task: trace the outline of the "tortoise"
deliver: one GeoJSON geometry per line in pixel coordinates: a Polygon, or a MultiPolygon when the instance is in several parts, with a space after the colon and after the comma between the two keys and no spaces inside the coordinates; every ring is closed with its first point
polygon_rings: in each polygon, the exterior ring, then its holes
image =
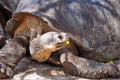
{"type": "MultiPolygon", "coordinates": [[[[13,14],[12,18],[6,23],[5,30],[8,40],[6,40],[6,44],[1,48],[0,53],[1,78],[6,78],[6,76],[12,77],[13,70],[22,57],[25,56],[26,53],[30,51],[32,57],[38,61],[39,61],[40,57],[36,58],[33,54],[36,53],[35,55],[36,57],[36,54],[41,52],[41,45],[39,50],[38,46],[43,43],[34,43],[35,41],[38,42],[41,36],[49,35],[51,33],[62,33],[67,34],[70,41],[70,45],[62,47],[61,49],[57,49],[57,51],[52,51],[52,54],[49,55],[49,59],[47,59],[48,61],[53,63],[56,64],[61,64],[64,68],[66,73],[77,76],[81,77],[90,78],[105,78],[109,77],[116,78],[120,76],[120,66],[119,68],[120,62],[119,64],[120,54],[119,52],[120,48],[119,42],[120,42],[119,38],[120,38],[119,32],[120,26],[119,28],[120,22],[120,11],[119,13],[120,5],[119,6],[120,2],[119,0],[98,0],[44,0],[29,0],[29,2],[25,3],[24,0],[20,0],[19,2],[15,2],[14,0],[11,0],[13,5],[14,2],[14,6],[13,6],[7,1],[1,0],[1,3],[5,6],[7,6],[5,8],[9,9],[13,14]],[[58,59],[59,58],[60,59],[56,60],[56,55],[58,59]]],[[[40,62],[42,62],[46,60],[41,59],[40,62]]],[[[66,36],[66,40],[63,43],[68,40],[66,36]]],[[[49,43],[45,44],[49,46],[49,43]]]]}

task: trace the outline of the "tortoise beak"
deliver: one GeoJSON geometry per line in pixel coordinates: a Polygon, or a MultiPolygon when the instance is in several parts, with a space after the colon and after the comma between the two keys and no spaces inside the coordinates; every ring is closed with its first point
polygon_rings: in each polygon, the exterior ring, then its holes
{"type": "Polygon", "coordinates": [[[57,43],[56,46],[56,50],[58,50],[67,46],[71,43],[70,42],[69,40],[64,41],[66,42],[61,43],[57,43]]]}

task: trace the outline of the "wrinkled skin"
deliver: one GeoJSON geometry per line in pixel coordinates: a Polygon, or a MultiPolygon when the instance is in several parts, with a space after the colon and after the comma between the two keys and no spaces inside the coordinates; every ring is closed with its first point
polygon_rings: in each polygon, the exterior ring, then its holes
{"type": "Polygon", "coordinates": [[[31,39],[29,47],[30,53],[33,59],[39,62],[44,62],[48,60],[52,53],[53,52],[54,52],[63,48],[67,46],[66,41],[70,40],[69,39],[68,35],[66,33],[62,32],[55,32],[51,31],[53,32],[48,32],[42,35],[37,35],[37,37],[36,37],[32,39],[31,39]]]}
{"type": "MultiPolygon", "coordinates": [[[[59,31],[63,31],[68,33],[78,52],[78,56],[74,56],[73,54],[75,54],[72,49],[68,47],[58,51],[58,52],[63,53],[60,57],[61,60],[60,60],[66,72],[72,75],[89,78],[98,78],[113,77],[115,78],[120,76],[119,63],[120,53],[120,39],[119,41],[120,35],[120,25],[120,1],[118,0],[67,0],[34,0],[36,1],[30,0],[26,0],[26,2],[23,0],[16,2],[12,0],[12,4],[8,1],[1,0],[1,1],[9,10],[15,14],[15,12],[29,12],[34,15],[38,15],[36,16],[43,19],[43,20],[47,21],[49,26],[50,26],[51,30],[59,31]],[[117,63],[112,64],[106,63],[112,60],[116,62],[117,63]],[[65,56],[67,56],[67,59],[65,59],[65,56]],[[14,3],[14,6],[11,5],[14,3]]],[[[14,36],[14,34],[9,33],[9,27],[6,27],[6,33],[8,33],[8,35],[12,35],[14,36]]],[[[17,38],[19,38],[20,37],[16,34],[17,38]]],[[[2,50],[6,49],[3,46],[2,50]]],[[[17,59],[16,62],[19,62],[19,59],[17,59]]],[[[7,46],[7,45],[8,44],[4,45],[7,46]]],[[[20,50],[19,47],[18,50],[20,50]]],[[[20,22],[16,23],[17,24],[20,22]]],[[[24,48],[23,51],[24,53],[24,48]]],[[[2,65],[4,64],[3,62],[2,65]]]]}

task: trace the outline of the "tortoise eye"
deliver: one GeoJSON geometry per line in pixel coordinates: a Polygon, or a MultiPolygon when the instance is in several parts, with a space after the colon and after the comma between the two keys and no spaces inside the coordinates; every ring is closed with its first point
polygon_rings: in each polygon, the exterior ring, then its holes
{"type": "Polygon", "coordinates": [[[59,39],[63,39],[63,36],[59,35],[58,37],[59,39]]]}

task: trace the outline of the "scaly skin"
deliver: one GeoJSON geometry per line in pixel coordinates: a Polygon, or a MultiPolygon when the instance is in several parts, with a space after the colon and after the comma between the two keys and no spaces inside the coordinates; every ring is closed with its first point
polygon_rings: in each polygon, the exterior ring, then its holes
{"type": "Polygon", "coordinates": [[[26,41],[28,41],[26,37],[22,36],[18,36],[20,37],[17,37],[13,39],[7,40],[6,44],[2,49],[1,47],[0,54],[0,78],[4,78],[13,77],[13,70],[17,64],[21,59],[22,58],[25,56],[26,52],[26,48],[28,44],[28,42],[26,41]]]}
{"type": "Polygon", "coordinates": [[[29,45],[30,53],[33,59],[37,60],[39,62],[43,62],[47,61],[50,56],[52,53],[53,52],[65,47],[66,45],[66,43],[65,42],[69,39],[66,33],[62,32],[55,32],[51,31],[53,32],[48,32],[40,36],[38,33],[37,37],[30,41],[30,47],[29,45]]]}
{"type": "Polygon", "coordinates": [[[65,70],[65,72],[71,75],[82,77],[89,78],[97,79],[110,77],[115,78],[116,78],[120,77],[120,72],[117,66],[117,65],[114,64],[104,63],[94,61],[80,57],[74,55],[70,49],[71,48],[65,48],[60,52],[64,53],[60,56],[60,60],[65,70]]]}

